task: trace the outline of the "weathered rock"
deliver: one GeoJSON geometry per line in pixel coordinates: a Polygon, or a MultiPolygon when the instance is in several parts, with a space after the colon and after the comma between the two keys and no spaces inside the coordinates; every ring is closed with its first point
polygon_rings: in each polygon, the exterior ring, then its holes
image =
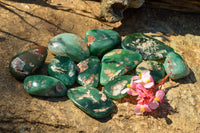
{"type": "Polygon", "coordinates": [[[24,88],[29,94],[38,96],[42,96],[53,97],[62,96],[66,95],[67,91],[67,89],[63,83],[59,80],[55,78],[49,76],[39,75],[33,75],[25,78],[24,83],[24,88]]]}
{"type": "Polygon", "coordinates": [[[148,60],[156,60],[165,58],[168,53],[174,51],[172,48],[162,42],[158,40],[148,36],[141,33],[135,33],[128,35],[122,42],[122,48],[132,50],[137,52],[141,54],[143,58],[143,59],[148,60]]]}
{"type": "Polygon", "coordinates": [[[136,74],[141,74],[145,71],[149,70],[151,75],[156,83],[157,82],[158,82],[164,78],[165,74],[165,69],[162,63],[155,61],[143,61],[143,62],[139,64],[136,68],[136,74]]]}
{"type": "Polygon", "coordinates": [[[115,31],[106,29],[96,29],[88,31],[87,31],[85,36],[85,40],[87,43],[88,44],[91,55],[98,56],[100,57],[101,56],[107,52],[113,49],[113,48],[121,43],[121,38],[119,34],[115,31]]]}
{"type": "Polygon", "coordinates": [[[87,44],[85,43],[83,39],[82,39],[78,36],[74,34],[70,33],[62,33],[52,38],[49,43],[48,46],[49,51],[56,55],[67,55],[73,60],[77,62],[78,62],[85,59],[89,57],[90,54],[89,51],[87,44]]]}
{"type": "Polygon", "coordinates": [[[80,87],[72,88],[68,90],[68,96],[71,101],[75,104],[82,110],[93,117],[98,118],[102,118],[106,116],[112,112],[113,106],[112,100],[103,93],[96,89],[91,87],[87,86],[85,87],[80,87]]]}
{"type": "Polygon", "coordinates": [[[170,76],[168,76],[172,79],[178,79],[186,77],[188,74],[189,76],[190,71],[189,67],[188,67],[186,62],[184,61],[180,55],[174,52],[172,52],[168,54],[165,60],[164,64],[165,70],[167,74],[171,72],[172,72],[170,76]]]}
{"type": "Polygon", "coordinates": [[[74,61],[72,61],[69,57],[65,56],[63,56],[57,55],[59,56],[54,57],[50,63],[48,67],[48,71],[49,75],[58,79],[62,81],[66,86],[70,86],[74,84],[75,80],[75,75],[76,77],[75,72],[76,72],[75,69],[75,65],[74,61]]]}
{"type": "Polygon", "coordinates": [[[102,65],[100,77],[100,83],[101,85],[105,85],[111,80],[112,80],[117,77],[124,74],[130,70],[134,68],[142,61],[142,57],[139,53],[124,49],[114,49],[103,56],[102,61],[102,65]]]}
{"type": "Polygon", "coordinates": [[[33,49],[28,50],[14,56],[10,62],[9,67],[10,73],[17,79],[22,80],[27,76],[35,73],[43,64],[46,58],[47,54],[47,48],[42,46],[39,46],[33,49]]]}
{"type": "Polygon", "coordinates": [[[93,56],[77,64],[78,72],[76,81],[81,85],[86,86],[97,87],[99,82],[100,68],[100,61],[97,57],[93,56]]]}
{"type": "Polygon", "coordinates": [[[112,80],[105,85],[103,89],[103,91],[106,95],[112,99],[118,99],[122,98],[128,94],[121,94],[121,91],[126,88],[128,88],[125,86],[131,82],[131,77],[133,76],[129,75],[123,75],[125,76],[120,76],[113,80],[112,80]]]}

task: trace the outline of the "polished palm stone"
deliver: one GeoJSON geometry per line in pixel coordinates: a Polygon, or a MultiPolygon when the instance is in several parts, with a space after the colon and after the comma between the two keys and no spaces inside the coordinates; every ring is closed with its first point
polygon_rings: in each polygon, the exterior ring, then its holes
{"type": "Polygon", "coordinates": [[[135,33],[128,35],[122,42],[121,46],[123,47],[121,48],[132,50],[138,52],[142,55],[143,59],[148,60],[156,60],[165,58],[168,53],[174,51],[172,48],[162,42],[158,40],[148,36],[141,33],[135,33]]]}
{"type": "Polygon", "coordinates": [[[105,85],[111,80],[112,80],[117,77],[124,74],[130,70],[134,68],[142,61],[142,57],[139,53],[124,49],[114,49],[103,56],[102,60],[102,64],[100,76],[100,83],[101,85],[105,85]]]}
{"type": "Polygon", "coordinates": [[[162,63],[155,61],[143,61],[143,62],[139,64],[136,68],[136,74],[141,74],[145,71],[150,71],[150,75],[151,75],[155,82],[159,82],[161,80],[165,77],[165,69],[162,63]]]}
{"type": "Polygon", "coordinates": [[[62,96],[66,95],[67,91],[67,89],[63,83],[59,80],[53,77],[40,75],[33,75],[25,78],[24,83],[24,88],[29,94],[37,96],[55,97],[62,96]]]}
{"type": "Polygon", "coordinates": [[[57,56],[54,57],[51,61],[48,67],[48,71],[49,75],[58,79],[62,81],[66,86],[70,86],[74,84],[75,80],[75,75],[76,77],[75,72],[76,72],[75,69],[75,65],[74,61],[69,58],[69,57],[57,55],[57,56]]]}
{"type": "Polygon", "coordinates": [[[18,54],[12,58],[11,62],[10,60],[9,68],[10,72],[15,78],[19,80],[23,80],[26,76],[33,74],[42,66],[46,58],[47,54],[47,48],[42,46],[39,46],[33,49],[28,50],[18,54]]]}
{"type": "Polygon", "coordinates": [[[56,55],[67,55],[73,60],[77,62],[81,62],[80,61],[85,59],[89,57],[90,55],[88,47],[85,41],[78,36],[74,34],[70,33],[62,33],[52,38],[49,43],[48,46],[49,51],[56,55]]]}
{"type": "Polygon", "coordinates": [[[68,96],[70,100],[82,110],[86,113],[93,117],[98,118],[102,118],[106,116],[112,112],[113,106],[112,100],[103,93],[98,90],[95,88],[87,86],[83,87],[82,86],[80,87],[72,88],[68,90],[68,96]]]}
{"type": "Polygon", "coordinates": [[[87,85],[93,87],[97,87],[99,82],[100,70],[100,61],[97,57],[93,56],[77,64],[78,72],[76,81],[81,85],[85,86],[87,85]]]}
{"type": "Polygon", "coordinates": [[[87,43],[88,44],[91,55],[98,56],[100,57],[101,56],[107,52],[111,50],[115,47],[121,43],[121,38],[119,34],[115,31],[106,29],[93,29],[95,30],[91,30],[87,32],[85,36],[85,40],[87,43]]]}
{"type": "Polygon", "coordinates": [[[172,52],[168,54],[165,60],[164,64],[165,70],[167,74],[171,72],[173,73],[169,76],[172,79],[178,79],[186,77],[188,74],[189,76],[190,70],[186,63],[179,54],[175,53],[176,52],[172,52]]]}
{"type": "Polygon", "coordinates": [[[132,76],[128,75],[123,75],[125,76],[120,76],[113,80],[112,80],[105,85],[103,91],[106,95],[112,99],[115,99],[116,100],[124,97],[128,94],[121,94],[121,91],[126,88],[127,88],[127,84],[130,84],[132,76]]]}

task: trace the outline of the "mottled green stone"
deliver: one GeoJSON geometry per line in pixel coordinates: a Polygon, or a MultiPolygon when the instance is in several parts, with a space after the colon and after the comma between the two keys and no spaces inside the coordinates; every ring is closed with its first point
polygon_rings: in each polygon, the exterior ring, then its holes
{"type": "Polygon", "coordinates": [[[172,48],[162,42],[158,40],[148,36],[141,33],[135,33],[128,35],[122,42],[121,46],[123,47],[121,48],[127,49],[138,52],[139,53],[142,55],[143,59],[148,60],[156,60],[160,59],[165,58],[168,53],[174,51],[172,48]]]}
{"type": "Polygon", "coordinates": [[[149,70],[151,75],[153,78],[155,82],[159,82],[161,80],[165,77],[165,69],[162,63],[155,61],[143,61],[143,62],[139,64],[136,68],[136,74],[141,74],[145,71],[149,70]]]}
{"type": "Polygon", "coordinates": [[[121,91],[126,88],[127,88],[127,84],[130,84],[132,76],[130,75],[123,75],[125,76],[120,76],[113,80],[112,80],[105,85],[103,90],[103,94],[104,93],[109,97],[112,99],[115,99],[116,100],[124,97],[128,94],[121,94],[121,91]]]}
{"type": "Polygon", "coordinates": [[[43,64],[46,58],[47,54],[47,48],[42,46],[39,46],[33,49],[28,50],[18,54],[11,59],[9,66],[9,70],[10,72],[16,79],[21,80],[22,80],[27,76],[34,74],[43,64]]]}
{"type": "Polygon", "coordinates": [[[59,80],[55,78],[49,76],[39,75],[33,75],[25,78],[24,83],[24,88],[29,94],[38,96],[55,97],[62,96],[66,95],[67,91],[67,89],[63,83],[59,80]]]}
{"type": "Polygon", "coordinates": [[[97,87],[99,82],[100,70],[100,61],[97,57],[93,56],[77,64],[78,72],[76,81],[81,85],[85,86],[87,85],[93,87],[97,87]]]}
{"type": "Polygon", "coordinates": [[[164,64],[165,70],[167,74],[171,72],[173,73],[169,76],[172,79],[178,79],[186,77],[188,74],[189,76],[190,70],[186,63],[179,54],[175,53],[176,52],[172,52],[168,54],[165,60],[164,64]]]}
{"type": "Polygon", "coordinates": [[[130,70],[134,68],[142,61],[142,57],[139,53],[124,49],[114,49],[103,56],[102,60],[102,64],[100,78],[100,83],[101,85],[105,85],[111,80],[112,80],[117,77],[124,74],[130,70]]]}
{"type": "Polygon", "coordinates": [[[95,30],[91,30],[87,32],[85,36],[85,40],[87,43],[88,44],[91,55],[98,56],[100,57],[101,56],[107,52],[111,50],[115,47],[121,43],[121,38],[119,34],[115,31],[106,29],[93,29],[95,30]]]}
{"type": "Polygon", "coordinates": [[[49,75],[58,79],[62,81],[66,86],[70,86],[74,84],[76,75],[75,74],[76,70],[75,72],[75,65],[74,61],[69,58],[69,57],[57,55],[57,56],[54,57],[51,61],[48,67],[48,71],[49,75]]]}
{"type": "Polygon", "coordinates": [[[73,60],[77,62],[81,62],[80,61],[85,59],[89,57],[90,55],[88,47],[85,41],[78,36],[74,34],[70,33],[62,33],[52,38],[49,43],[48,46],[49,51],[56,55],[67,55],[73,60]]]}
{"type": "Polygon", "coordinates": [[[82,86],[80,87],[72,88],[68,90],[68,96],[70,100],[82,110],[86,113],[93,117],[98,118],[102,118],[106,116],[112,112],[113,106],[112,100],[103,93],[98,90],[95,88],[87,86],[83,87],[82,86]]]}

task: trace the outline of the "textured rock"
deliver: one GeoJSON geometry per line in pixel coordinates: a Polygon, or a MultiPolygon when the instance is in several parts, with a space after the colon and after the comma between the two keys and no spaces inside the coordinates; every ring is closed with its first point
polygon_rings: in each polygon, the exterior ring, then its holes
{"type": "Polygon", "coordinates": [[[67,55],[73,60],[77,62],[78,62],[85,59],[89,57],[90,53],[86,43],[85,43],[83,39],[82,39],[78,36],[74,34],[70,33],[63,33],[58,35],[57,35],[51,39],[48,45],[48,47],[49,51],[56,55],[67,55]]]}
{"type": "Polygon", "coordinates": [[[61,56],[59,55],[55,57],[54,57],[50,63],[48,67],[48,71],[49,75],[58,79],[62,81],[66,86],[70,86],[74,84],[75,80],[75,65],[74,61],[72,61],[69,57],[65,56],[61,56]]]}
{"type": "Polygon", "coordinates": [[[16,79],[23,80],[26,76],[34,74],[43,64],[46,58],[47,54],[47,48],[42,46],[39,46],[33,49],[28,50],[14,56],[10,62],[9,68],[10,72],[16,79]]]}
{"type": "Polygon", "coordinates": [[[69,99],[81,109],[88,114],[96,118],[102,118],[106,116],[112,112],[113,106],[112,100],[103,93],[98,90],[95,88],[93,88],[88,86],[86,87],[80,87],[72,88],[68,90],[68,95],[69,99]]]}
{"type": "Polygon", "coordinates": [[[173,51],[173,49],[167,45],[162,42],[158,40],[148,36],[141,33],[134,33],[127,36],[126,37],[122,42],[122,48],[132,50],[137,52],[141,54],[143,58],[143,59],[148,60],[154,60],[161,59],[165,58],[168,53],[173,51]]]}
{"type": "Polygon", "coordinates": [[[139,53],[124,49],[114,49],[103,56],[102,60],[102,64],[100,78],[100,84],[105,85],[111,80],[112,80],[117,77],[124,74],[130,70],[134,68],[142,61],[142,57],[139,53]]]}
{"type": "Polygon", "coordinates": [[[121,43],[121,38],[117,32],[112,30],[104,29],[96,29],[88,31],[87,31],[85,36],[85,40],[87,43],[88,44],[91,55],[98,56],[100,57],[101,56],[107,52],[111,50],[115,47],[121,43]]]}
{"type": "Polygon", "coordinates": [[[162,63],[155,61],[143,61],[143,62],[139,64],[136,68],[136,74],[142,74],[144,71],[149,70],[151,75],[156,83],[157,82],[158,82],[165,77],[165,69],[162,63]]]}
{"type": "Polygon", "coordinates": [[[167,74],[171,72],[173,73],[169,76],[172,79],[178,79],[186,77],[188,74],[189,76],[190,70],[187,64],[182,58],[180,55],[174,52],[172,52],[168,54],[165,60],[164,64],[165,70],[167,74]]]}
{"type": "Polygon", "coordinates": [[[33,75],[25,78],[24,83],[24,88],[29,94],[38,96],[42,96],[53,97],[62,96],[66,95],[67,91],[67,89],[63,83],[59,80],[55,78],[49,76],[37,75],[33,75]]]}
{"type": "Polygon", "coordinates": [[[93,56],[89,58],[83,61],[82,61],[79,63],[77,65],[78,70],[77,77],[76,81],[81,85],[85,86],[87,85],[93,87],[97,87],[99,82],[100,70],[101,70],[100,67],[100,61],[97,57],[93,56]]]}
{"type": "Polygon", "coordinates": [[[131,80],[132,75],[131,77],[131,75],[126,75],[124,76],[120,76],[113,80],[112,80],[105,85],[103,89],[103,91],[106,95],[112,99],[120,99],[127,95],[128,94],[121,94],[121,91],[126,88],[128,87],[125,85],[130,84],[131,80]]]}

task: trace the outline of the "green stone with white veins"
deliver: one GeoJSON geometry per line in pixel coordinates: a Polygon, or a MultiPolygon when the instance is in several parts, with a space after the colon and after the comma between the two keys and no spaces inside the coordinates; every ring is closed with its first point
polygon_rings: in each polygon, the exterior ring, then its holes
{"type": "Polygon", "coordinates": [[[122,42],[121,46],[123,47],[121,48],[127,49],[138,52],[142,55],[143,59],[148,60],[157,60],[165,58],[167,55],[169,53],[175,50],[172,49],[172,48],[162,42],[158,40],[148,36],[141,33],[135,33],[128,35],[122,42]]]}
{"type": "Polygon", "coordinates": [[[127,84],[130,84],[132,76],[130,75],[123,75],[125,76],[120,76],[113,80],[112,80],[105,85],[103,91],[106,95],[112,99],[115,99],[116,100],[124,97],[128,94],[121,94],[121,91],[126,88],[127,88],[127,84]]]}

